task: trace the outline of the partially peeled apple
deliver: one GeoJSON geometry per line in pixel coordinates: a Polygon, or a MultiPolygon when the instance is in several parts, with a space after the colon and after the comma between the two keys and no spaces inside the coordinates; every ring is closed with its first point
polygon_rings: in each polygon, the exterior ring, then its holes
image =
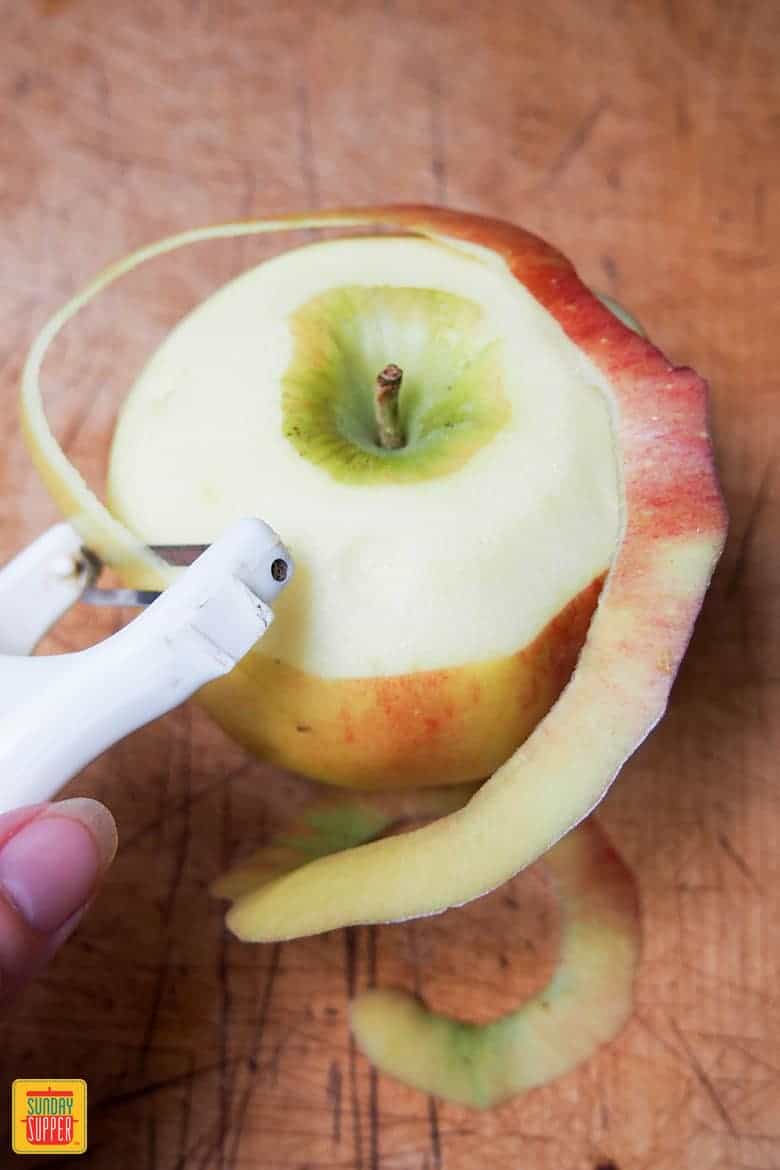
{"type": "Polygon", "coordinates": [[[418,830],[327,854],[240,891],[227,921],[242,939],[269,940],[435,912],[481,895],[535,860],[588,814],[661,715],[724,538],[725,520],[707,428],[705,384],[690,370],[677,368],[591,294],[562,255],[520,228],[475,215],[403,206],[224,226],[167,240],[114,266],[56,316],[33,349],[25,374],[25,431],[42,475],[89,543],[133,585],[165,585],[169,573],[143,542],[209,541],[236,515],[258,513],[278,528],[299,566],[271,633],[228,679],[205,690],[202,701],[228,730],[266,757],[330,783],[379,788],[486,780],[466,804],[418,830]],[[181,323],[152,359],[125,405],[112,451],[108,508],[98,502],[57,447],[42,412],[37,376],[46,346],[83,303],[142,260],[200,239],[288,229],[375,226],[411,234],[330,241],[284,254],[227,285],[181,323]]]}
{"type": "Polygon", "coordinates": [[[183,321],[154,355],[125,403],[113,443],[108,484],[108,507],[130,529],[151,543],[210,541],[235,517],[247,513],[268,516],[296,557],[297,573],[279,606],[273,629],[235,671],[202,694],[207,707],[234,736],[265,758],[331,784],[376,788],[458,783],[487,777],[508,758],[547,712],[571,673],[618,536],[617,478],[607,409],[596,371],[588,370],[577,349],[518,283],[480,257],[435,240],[386,236],[331,240],[284,253],[222,288],[183,321]],[[382,406],[395,409],[392,435],[382,436],[382,406]]]}

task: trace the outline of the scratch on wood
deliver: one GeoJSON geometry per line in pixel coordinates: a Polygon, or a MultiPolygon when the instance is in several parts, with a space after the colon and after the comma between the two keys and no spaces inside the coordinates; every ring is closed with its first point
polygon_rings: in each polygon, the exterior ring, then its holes
{"type": "Polygon", "coordinates": [[[200,1134],[193,1145],[173,1165],[172,1170],[212,1170],[213,1162],[213,1157],[217,1154],[221,1140],[217,1125],[200,1134]],[[202,1156],[200,1161],[196,1166],[194,1159],[198,1154],[202,1156]]]}
{"type": "Polygon", "coordinates": [[[443,96],[440,76],[436,73],[431,80],[430,92],[431,169],[434,182],[434,191],[436,202],[446,204],[448,196],[448,188],[446,162],[446,148],[443,109],[443,96]]]}
{"type": "MultiPolygon", "coordinates": [[[[168,725],[172,730],[166,741],[166,756],[165,765],[159,782],[156,786],[156,815],[157,827],[155,835],[155,848],[158,856],[163,857],[167,856],[166,835],[166,820],[165,815],[171,792],[171,786],[175,769],[175,762],[181,740],[175,715],[168,725]]],[[[128,763],[126,755],[123,751],[120,756],[120,764],[124,775],[128,763]]],[[[190,792],[186,791],[183,799],[184,809],[189,808],[190,792]]]]}
{"type": "Polygon", "coordinates": [[[750,986],[739,980],[717,975],[711,970],[704,967],[699,967],[692,962],[680,961],[680,967],[686,976],[690,973],[717,987],[724,987],[734,991],[741,996],[748,997],[768,1008],[774,1004],[776,998],[773,990],[759,988],[750,986]]]}
{"type": "Polygon", "coordinates": [[[762,724],[768,734],[771,724],[771,717],[767,709],[766,681],[764,675],[764,665],[753,635],[754,608],[748,591],[742,588],[751,560],[756,533],[769,496],[770,485],[777,462],[777,455],[767,461],[758,486],[739,545],[733,569],[723,594],[727,600],[737,599],[738,603],[739,634],[744,666],[752,683],[758,687],[758,699],[756,711],[762,724]]]}
{"type": "MultiPolygon", "coordinates": [[[[287,1041],[288,1034],[283,1034],[273,1048],[270,1057],[265,1066],[265,1071],[272,1086],[276,1086],[281,1062],[281,1057],[287,1041]]],[[[250,1059],[250,1067],[254,1066],[252,1060],[250,1059]]],[[[256,1071],[256,1063],[253,1070],[256,1071]]]]}
{"type": "Polygon", "coordinates": [[[428,1118],[433,1170],[441,1170],[442,1164],[441,1135],[439,1124],[438,1111],[438,1105],[434,1096],[430,1095],[428,1098],[428,1118]]]}
{"type": "MultiPolygon", "coordinates": [[[[350,1031],[348,1052],[349,1058],[349,1071],[350,1101],[353,1130],[354,1170],[363,1170],[363,1154],[362,1131],[357,1079],[357,1051],[354,1037],[350,1031]]],[[[357,927],[347,927],[344,932],[345,958],[345,974],[348,1000],[350,1001],[355,997],[357,976],[357,927]]]]}
{"type": "Polygon", "coordinates": [[[181,798],[169,807],[162,816],[157,816],[152,820],[139,827],[134,833],[127,837],[122,836],[121,847],[124,852],[135,846],[144,838],[158,829],[163,822],[181,813],[189,810],[193,804],[220,787],[225,786],[245,773],[252,765],[252,761],[247,761],[226,776],[221,777],[199,789],[196,793],[181,798]]]}
{"type": "Polygon", "coordinates": [[[610,104],[607,99],[601,99],[579,124],[562,148],[545,175],[543,186],[547,188],[552,187],[565,172],[576,157],[587,144],[593,133],[598,122],[610,104]]]}
{"type": "Polygon", "coordinates": [[[160,963],[155,982],[150,1010],[146,1022],[139,1051],[138,1062],[139,1071],[143,1071],[146,1067],[156,1027],[169,970],[172,945],[170,935],[167,936],[161,956],[160,963]]]}
{"type": "Polygon", "coordinates": [[[91,1113],[102,1114],[135,1102],[151,1095],[155,1095],[168,1089],[190,1084],[198,1079],[221,1069],[219,1061],[211,1064],[199,1067],[177,1075],[148,1083],[138,1088],[123,1091],[97,1101],[90,1109],[91,1113]]]}
{"type": "MultiPolygon", "coordinates": [[[[369,1118],[370,1124],[369,1147],[369,1160],[370,1170],[379,1170],[380,1159],[379,1142],[380,1119],[379,1112],[378,1085],[378,1071],[372,1063],[369,1074],[369,1118]]],[[[373,990],[377,985],[377,928],[374,924],[368,927],[368,986],[373,990]]]]}
{"type": "Polygon", "coordinates": [[[760,883],[742,855],[736,849],[723,832],[717,834],[717,840],[723,850],[743,875],[754,887],[759,893],[763,893],[760,883]]]}
{"type": "MultiPolygon", "coordinates": [[[[74,136],[70,141],[68,150],[70,154],[86,153],[95,157],[103,166],[110,165],[119,169],[121,178],[132,168],[142,171],[157,173],[177,179],[181,178],[181,168],[171,164],[170,158],[157,157],[144,151],[134,151],[126,148],[118,151],[107,145],[95,142],[87,138],[74,136]]],[[[235,190],[236,178],[236,164],[222,164],[216,161],[208,173],[208,180],[211,185],[223,184],[235,190]]],[[[193,179],[202,172],[196,157],[189,161],[188,177],[193,179]]],[[[67,293],[67,287],[62,290],[67,293]]]]}
{"type": "Polygon", "coordinates": [[[331,1107],[332,1121],[332,1142],[337,1145],[341,1139],[342,1082],[342,1075],[340,1066],[337,1061],[332,1061],[329,1068],[327,1087],[327,1098],[331,1107]]]}
{"type": "Polygon", "coordinates": [[[772,478],[777,461],[777,455],[768,460],[763,472],[739,543],[732,573],[725,587],[725,596],[730,599],[738,592],[747,568],[759,520],[766,505],[772,478]]]}
{"type": "Polygon", "coordinates": [[[738,1136],[736,1128],[724,1104],[713,1083],[704,1070],[675,1019],[669,1016],[671,1027],[678,1038],[687,1058],[688,1065],[691,1069],[732,1136],[738,1136]]]}
{"type": "MultiPolygon", "coordinates": [[[[191,839],[191,818],[186,815],[177,841],[171,878],[163,905],[162,915],[165,937],[160,964],[155,983],[150,1011],[146,1023],[139,1052],[138,1065],[140,1072],[145,1069],[157,1024],[163,997],[167,982],[173,945],[172,918],[176,899],[180,888],[191,839]]],[[[191,777],[190,739],[188,733],[182,764],[182,779],[185,792],[189,793],[191,777]]],[[[187,712],[186,717],[189,729],[192,720],[187,712]]]]}
{"type": "Polygon", "coordinates": [[[185,1086],[185,1092],[182,1104],[178,1138],[177,1158],[181,1158],[186,1150],[189,1142],[190,1126],[192,1114],[194,1082],[192,1076],[195,1056],[190,1050],[189,1057],[189,1078],[185,1086]]]}
{"type": "MultiPolygon", "coordinates": [[[[228,958],[228,932],[223,928],[220,934],[217,959],[219,992],[218,1048],[222,1067],[218,1083],[217,1117],[218,1163],[219,1170],[225,1170],[225,1141],[228,1133],[232,1100],[233,1084],[226,1067],[232,998],[230,988],[230,976],[228,958]]],[[[222,814],[220,862],[224,872],[230,864],[232,848],[232,808],[230,785],[224,784],[222,790],[221,810],[222,814]]]]}
{"type": "Polygon", "coordinates": [[[727,1033],[704,1033],[705,1038],[713,1037],[723,1041],[736,1051],[740,1052],[754,1064],[764,1068],[774,1074],[780,1076],[780,1064],[776,1064],[762,1057],[757,1055],[744,1046],[744,1037],[740,1036],[736,1037],[732,1036],[727,1033]]]}
{"type": "Polygon", "coordinates": [[[157,1163],[156,1148],[156,1131],[154,1114],[147,1117],[147,1162],[148,1170],[156,1170],[157,1163]]]}
{"type": "Polygon", "coordinates": [[[279,970],[282,944],[277,943],[272,946],[270,960],[263,993],[247,1062],[248,1067],[246,1084],[237,1109],[231,1133],[231,1150],[226,1165],[229,1170],[235,1166],[247,1111],[255,1085],[255,1072],[257,1061],[269,1015],[275,981],[279,970]]]}
{"type": "Polygon", "coordinates": [[[309,207],[319,207],[320,196],[315,164],[314,147],[311,122],[311,112],[307,80],[303,79],[297,83],[296,95],[298,118],[298,137],[299,159],[306,197],[309,207]]]}
{"type": "Polygon", "coordinates": [[[658,1044],[673,1056],[678,1062],[680,1059],[680,1054],[677,1048],[669,1042],[645,1016],[635,1008],[634,1014],[634,1018],[652,1037],[658,1044]]]}

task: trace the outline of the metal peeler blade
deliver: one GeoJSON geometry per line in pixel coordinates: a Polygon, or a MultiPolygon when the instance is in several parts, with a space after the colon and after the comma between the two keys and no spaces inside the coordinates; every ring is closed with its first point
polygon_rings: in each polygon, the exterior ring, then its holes
{"type": "MultiPolygon", "coordinates": [[[[145,607],[160,597],[159,591],[122,588],[102,588],[90,582],[80,597],[81,602],[97,606],[145,607]]],[[[200,556],[204,553],[209,546],[204,544],[177,544],[175,545],[150,545],[150,550],[174,567],[188,567],[200,556]]],[[[91,551],[84,549],[83,553],[91,568],[91,581],[96,580],[102,566],[99,561],[91,551]]]]}

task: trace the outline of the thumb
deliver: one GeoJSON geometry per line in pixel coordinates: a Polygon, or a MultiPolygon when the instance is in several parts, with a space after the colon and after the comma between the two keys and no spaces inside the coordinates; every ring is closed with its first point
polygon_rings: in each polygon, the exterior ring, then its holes
{"type": "Polygon", "coordinates": [[[96,800],[76,798],[55,803],[27,807],[0,815],[0,1001],[4,1001],[41,968],[74,929],[116,852],[117,838],[115,822],[109,811],[96,800]]]}

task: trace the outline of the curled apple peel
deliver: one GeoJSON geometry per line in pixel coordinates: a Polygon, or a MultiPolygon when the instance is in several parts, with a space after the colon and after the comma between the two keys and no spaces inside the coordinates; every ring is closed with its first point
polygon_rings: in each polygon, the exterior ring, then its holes
{"type": "Polygon", "coordinates": [[[726,516],[715,473],[706,417],[706,385],[693,371],[672,366],[657,349],[621,322],[582,284],[569,262],[544,242],[510,224],[473,215],[425,207],[387,207],[225,225],[182,234],[137,252],[110,268],[52,318],[34,344],[23,375],[22,408],[25,434],[37,467],[58,503],[93,548],[121,572],[144,572],[147,582],[165,586],[168,570],[96,498],[53,438],[43,411],[38,376],[46,349],[70,317],[105,287],[147,259],[200,240],[284,230],[378,225],[408,230],[473,252],[519,281],[606,378],[620,488],[620,538],[573,676],[553,707],[529,737],[462,808],[413,832],[322,857],[237,899],[227,923],[242,938],[260,941],[310,934],[353,923],[395,920],[436,912],[484,894],[535,860],[593,809],[625,761],[659,721],[725,537],[726,516]]]}
{"type": "MultiPolygon", "coordinates": [[[[432,1012],[416,996],[399,989],[372,989],[358,996],[351,1006],[351,1026],[359,1047],[380,1070],[426,1092],[477,1108],[486,1108],[565,1074],[618,1034],[632,1011],[634,978],[640,951],[639,902],[635,880],[594,818],[590,818],[551,849],[543,859],[544,872],[552,881],[563,915],[557,966],[547,984],[512,1012],[483,1025],[432,1012]]],[[[233,900],[316,858],[356,847],[410,820],[441,816],[465,805],[475,789],[462,785],[449,788],[367,794],[331,792],[305,807],[299,817],[264,847],[216,881],[212,893],[233,900]]]]}
{"type": "Polygon", "coordinates": [[[639,909],[636,884],[631,873],[614,851],[595,818],[589,818],[544,854],[542,864],[555,889],[562,911],[561,941],[556,969],[547,984],[513,1011],[486,1024],[476,1024],[431,1011],[414,994],[398,989],[373,989],[360,995],[352,1005],[351,1024],[359,1047],[380,1070],[426,1092],[476,1108],[486,1108],[564,1075],[617,1036],[633,1011],[633,984],[640,951],[639,909]]]}

